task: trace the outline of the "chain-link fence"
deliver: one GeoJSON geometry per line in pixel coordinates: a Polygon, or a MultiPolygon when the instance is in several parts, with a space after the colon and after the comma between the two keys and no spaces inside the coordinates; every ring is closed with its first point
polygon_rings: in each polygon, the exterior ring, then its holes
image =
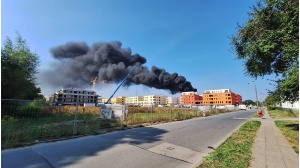
{"type": "MultiPolygon", "coordinates": [[[[85,135],[92,135],[109,132],[115,129],[123,129],[135,125],[146,125],[190,119],[196,117],[202,117],[203,113],[197,108],[184,108],[162,107],[128,107],[128,112],[123,121],[116,119],[110,120],[100,119],[100,107],[66,106],[51,106],[44,101],[32,101],[8,99],[1,99],[1,126],[1,140],[2,148],[7,148],[27,145],[42,141],[46,141],[85,135]]],[[[214,109],[206,109],[206,116],[213,115],[220,113],[229,112],[225,109],[214,109]]]]}

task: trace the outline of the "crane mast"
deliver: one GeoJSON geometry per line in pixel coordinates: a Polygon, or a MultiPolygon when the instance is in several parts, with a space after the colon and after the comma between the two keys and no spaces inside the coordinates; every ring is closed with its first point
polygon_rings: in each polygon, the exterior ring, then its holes
{"type": "Polygon", "coordinates": [[[93,82],[92,86],[92,90],[95,91],[96,91],[96,85],[97,77],[93,77],[91,80],[92,84],[93,82]]]}
{"type": "Polygon", "coordinates": [[[105,104],[108,104],[111,99],[120,87],[125,81],[128,77],[133,71],[137,66],[137,64],[127,75],[122,81],[120,84],[114,92],[110,97],[105,104]]]}

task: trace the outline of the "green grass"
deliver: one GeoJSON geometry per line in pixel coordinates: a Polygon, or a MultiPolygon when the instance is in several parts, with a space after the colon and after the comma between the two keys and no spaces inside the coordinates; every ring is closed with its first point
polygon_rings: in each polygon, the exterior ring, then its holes
{"type": "MultiPolygon", "coordinates": [[[[96,134],[101,126],[105,126],[105,122],[96,118],[97,116],[85,114],[78,114],[78,120],[76,123],[76,129],[74,129],[74,116],[64,115],[59,115],[48,117],[43,118],[27,119],[16,119],[11,117],[6,119],[2,119],[1,124],[1,148],[5,149],[6,148],[22,146],[34,143],[37,140],[42,141],[63,138],[71,137],[75,135],[96,134]]],[[[106,125],[112,125],[112,122],[106,125]]]]}
{"type": "Polygon", "coordinates": [[[133,113],[129,113],[126,119],[125,123],[128,125],[134,125],[146,123],[163,123],[173,121],[179,121],[189,119],[194,117],[198,117],[200,116],[200,112],[193,111],[191,110],[185,111],[181,111],[175,110],[177,111],[172,111],[172,113],[168,111],[164,111],[148,112],[139,113],[137,112],[133,113]]]}
{"type": "Polygon", "coordinates": [[[276,126],[280,129],[282,133],[286,138],[289,142],[292,147],[295,151],[297,153],[299,153],[299,121],[275,121],[276,126]]]}
{"type": "Polygon", "coordinates": [[[255,140],[256,134],[261,124],[261,122],[257,121],[251,121],[249,122],[248,122],[243,125],[224,142],[213,152],[209,154],[198,168],[229,168],[227,167],[242,168],[248,167],[250,166],[252,151],[252,147],[255,140]]]}
{"type": "Polygon", "coordinates": [[[290,109],[275,109],[277,110],[272,110],[268,111],[269,114],[271,118],[298,118],[299,116],[299,111],[295,110],[293,110],[293,111],[295,115],[295,116],[288,110],[290,109]]]}
{"type": "Polygon", "coordinates": [[[261,118],[256,114],[258,113],[254,113],[252,116],[252,118],[261,118]]]}

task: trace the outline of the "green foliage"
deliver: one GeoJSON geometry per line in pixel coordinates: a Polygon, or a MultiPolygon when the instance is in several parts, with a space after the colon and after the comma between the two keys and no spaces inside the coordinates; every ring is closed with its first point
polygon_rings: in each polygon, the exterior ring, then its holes
{"type": "Polygon", "coordinates": [[[242,102],[242,104],[249,105],[256,105],[256,103],[254,101],[250,100],[246,100],[242,102]]]}
{"type": "Polygon", "coordinates": [[[299,19],[299,2],[296,0],[264,0],[259,2],[251,8],[253,11],[249,13],[249,18],[245,26],[238,26],[238,35],[232,38],[233,51],[237,54],[237,58],[245,61],[246,75],[256,78],[259,76],[263,76],[272,74],[281,75],[282,79],[277,80],[277,89],[272,93],[277,93],[281,99],[288,101],[295,101],[299,99],[299,19]]]}
{"type": "Polygon", "coordinates": [[[270,105],[268,105],[267,108],[269,110],[275,110],[276,108],[276,106],[270,105]]]}
{"type": "Polygon", "coordinates": [[[39,57],[35,54],[31,52],[29,47],[24,39],[23,40],[21,36],[18,32],[14,43],[8,36],[1,51],[1,86],[2,88],[1,93],[1,97],[8,99],[12,98],[25,99],[32,99],[36,98],[41,91],[38,87],[35,86],[35,75],[37,72],[37,67],[39,63],[39,57]]]}
{"type": "Polygon", "coordinates": [[[296,68],[288,71],[286,77],[277,81],[276,80],[277,86],[276,91],[270,92],[279,99],[282,99],[286,101],[291,101],[293,102],[298,100],[299,96],[299,67],[296,68]]]}
{"type": "Polygon", "coordinates": [[[4,124],[8,122],[15,122],[18,120],[13,117],[8,115],[4,115],[1,120],[2,124],[4,123],[4,124]]]}
{"type": "Polygon", "coordinates": [[[276,103],[281,101],[280,97],[279,97],[275,95],[271,95],[267,97],[266,98],[264,102],[266,106],[276,106],[276,103]]]}
{"type": "Polygon", "coordinates": [[[36,100],[31,102],[26,104],[26,105],[19,108],[17,116],[21,118],[38,118],[48,116],[50,115],[50,112],[42,110],[45,109],[42,107],[47,106],[49,105],[42,101],[40,101],[36,100]]]}

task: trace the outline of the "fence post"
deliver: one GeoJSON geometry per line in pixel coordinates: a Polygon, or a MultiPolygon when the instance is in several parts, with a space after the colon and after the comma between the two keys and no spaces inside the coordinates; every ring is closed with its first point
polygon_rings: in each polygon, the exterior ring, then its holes
{"type": "Polygon", "coordinates": [[[170,105],[170,121],[172,121],[172,107],[170,105]]]}
{"type": "Polygon", "coordinates": [[[153,123],[153,103],[151,103],[151,126],[153,123]]]}
{"type": "Polygon", "coordinates": [[[121,130],[123,130],[123,123],[125,115],[125,105],[122,105],[122,111],[121,124],[121,130]]]}
{"type": "Polygon", "coordinates": [[[77,122],[78,108],[78,98],[76,101],[76,107],[74,119],[73,130],[73,134],[74,136],[77,132],[77,122]]]}
{"type": "Polygon", "coordinates": [[[185,121],[186,119],[186,107],[184,107],[185,111],[185,121]]]}

